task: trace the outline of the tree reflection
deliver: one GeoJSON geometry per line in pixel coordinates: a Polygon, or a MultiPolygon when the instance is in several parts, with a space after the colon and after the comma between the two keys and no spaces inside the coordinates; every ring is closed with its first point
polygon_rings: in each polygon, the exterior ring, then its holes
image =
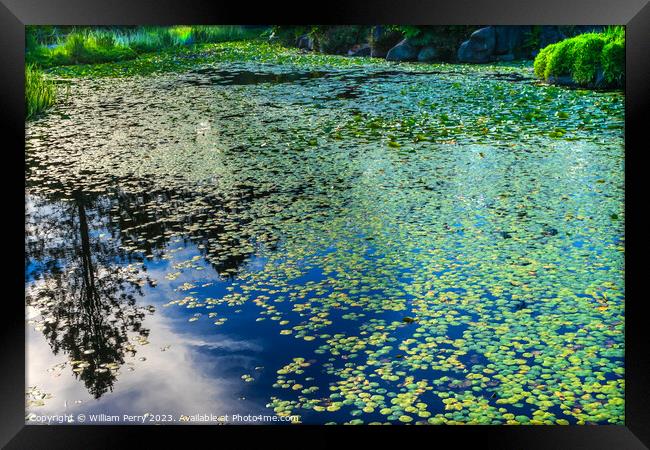
{"type": "Polygon", "coordinates": [[[142,295],[142,287],[150,281],[141,268],[134,265],[119,265],[125,256],[117,241],[100,237],[102,231],[106,231],[108,215],[103,215],[107,203],[77,192],[68,200],[51,203],[35,209],[28,204],[26,229],[28,266],[27,277],[35,281],[27,287],[26,302],[41,312],[39,324],[55,355],[61,352],[67,354],[74,371],[94,397],[98,398],[112,388],[120,367],[124,363],[126,354],[135,354],[135,347],[129,336],[145,341],[149,331],[141,326],[147,309],[136,305],[136,298],[142,295]]]}
{"type": "Polygon", "coordinates": [[[27,303],[41,313],[36,327],[43,332],[55,354],[62,352],[67,355],[74,371],[96,399],[111,389],[126,356],[135,354],[135,341],[146,342],[149,331],[141,325],[146,313],[154,309],[137,305],[137,298],[143,296],[143,286],[155,284],[146,274],[145,259],[163,257],[171,237],[176,236],[195,244],[217,273],[225,277],[234,275],[256,250],[253,237],[271,249],[278,243],[271,228],[258,216],[251,214],[253,202],[267,196],[248,188],[240,187],[227,195],[198,189],[183,192],[148,189],[142,184],[136,193],[121,191],[96,193],[65,189],[59,185],[51,187],[51,195],[44,197],[28,196],[26,210],[26,255],[27,303]]]}

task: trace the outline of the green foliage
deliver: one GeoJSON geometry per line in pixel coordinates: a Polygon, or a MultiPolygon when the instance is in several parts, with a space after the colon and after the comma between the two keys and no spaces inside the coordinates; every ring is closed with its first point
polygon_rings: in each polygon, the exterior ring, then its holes
{"type": "Polygon", "coordinates": [[[534,72],[537,77],[541,78],[545,78],[546,68],[548,59],[550,54],[552,54],[555,48],[555,44],[551,44],[541,50],[537,56],[534,61],[534,72]]]}
{"type": "Polygon", "coordinates": [[[331,54],[344,54],[356,44],[368,42],[369,39],[370,27],[364,26],[318,26],[310,33],[314,37],[318,48],[321,52],[331,54]]]}
{"type": "Polygon", "coordinates": [[[541,50],[534,61],[534,73],[540,78],[548,80],[552,77],[570,76],[575,83],[584,86],[593,86],[596,82],[600,72],[602,72],[604,83],[600,82],[600,86],[621,87],[624,81],[625,59],[625,34],[624,27],[610,27],[600,33],[585,33],[548,46],[541,50]]]}
{"type": "Polygon", "coordinates": [[[85,29],[73,31],[60,40],[58,44],[50,47],[42,45],[27,49],[26,59],[28,63],[34,63],[44,67],[60,65],[87,63],[99,63],[132,59],[137,56],[135,51],[122,43],[113,32],[106,30],[94,30],[85,29]]]}
{"type": "Polygon", "coordinates": [[[560,76],[566,74],[571,74],[571,71],[573,63],[573,48],[575,41],[572,39],[568,39],[555,44],[554,50],[548,54],[548,58],[544,73],[545,78],[547,79],[552,76],[560,76]]]}
{"type": "Polygon", "coordinates": [[[625,74],[625,39],[623,38],[609,42],[603,47],[601,63],[603,68],[604,77],[607,82],[616,85],[623,85],[625,74]]]}
{"type": "Polygon", "coordinates": [[[306,35],[310,37],[314,40],[316,48],[323,53],[332,54],[344,54],[355,45],[368,42],[370,37],[370,27],[366,26],[351,26],[314,25],[310,26],[273,26],[269,38],[287,46],[292,46],[296,45],[297,41],[301,36],[306,35]]]}
{"type": "Polygon", "coordinates": [[[58,32],[58,28],[51,26],[36,26],[28,25],[25,30],[26,38],[26,48],[28,51],[37,47],[40,45],[49,45],[55,43],[58,32]]]}
{"type": "Polygon", "coordinates": [[[625,39],[625,27],[623,26],[608,26],[603,33],[608,39],[615,40],[625,39]]]}
{"type": "Polygon", "coordinates": [[[286,26],[273,26],[265,36],[271,40],[287,46],[292,46],[296,45],[297,41],[300,36],[307,35],[311,36],[318,31],[318,26],[286,26]]]}
{"type": "Polygon", "coordinates": [[[584,34],[581,38],[576,40],[573,50],[574,54],[574,62],[572,75],[574,80],[581,84],[587,84],[595,82],[597,71],[600,67],[600,62],[602,50],[605,43],[604,38],[598,34],[584,34]]]}
{"type": "Polygon", "coordinates": [[[534,25],[530,27],[530,30],[524,33],[524,39],[522,45],[522,52],[527,55],[528,55],[533,51],[538,49],[540,45],[541,34],[542,26],[538,25],[534,25]]]}
{"type": "Polygon", "coordinates": [[[26,119],[30,119],[49,107],[54,104],[56,97],[56,91],[53,83],[45,78],[42,72],[38,70],[35,66],[30,64],[25,67],[25,109],[26,119]]]}
{"type": "Polygon", "coordinates": [[[149,27],[91,28],[87,27],[72,29],[65,35],[57,35],[58,31],[52,27],[28,27],[26,38],[26,61],[45,67],[80,64],[91,64],[122,61],[133,59],[142,54],[199,43],[213,43],[257,38],[260,34],[260,29],[231,26],[176,26],[172,27],[149,27]]]}
{"type": "Polygon", "coordinates": [[[386,26],[382,32],[378,32],[379,30],[375,29],[371,30],[369,41],[372,47],[378,51],[381,55],[385,53],[405,37],[403,32],[396,26],[386,26]]]}
{"type": "Polygon", "coordinates": [[[254,39],[259,38],[262,30],[258,28],[247,28],[239,26],[199,26],[185,27],[190,29],[191,43],[213,43],[239,41],[249,39],[254,39]]]}

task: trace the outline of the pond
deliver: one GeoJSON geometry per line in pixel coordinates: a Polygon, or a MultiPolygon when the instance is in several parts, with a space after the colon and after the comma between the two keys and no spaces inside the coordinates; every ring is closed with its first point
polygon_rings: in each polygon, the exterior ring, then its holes
{"type": "Polygon", "coordinates": [[[619,93],[562,89],[534,82],[531,67],[429,65],[311,67],[255,62],[202,64],[184,71],[117,78],[71,78],[58,83],[63,101],[26,127],[26,229],[27,421],[44,414],[101,415],[95,422],[129,422],[122,415],[154,415],[147,420],[215,423],[209,416],[229,416],[228,423],[285,423],[288,418],[307,424],[350,423],[622,424],[624,420],[624,96],[619,93]],[[264,419],[235,417],[264,414],[264,419]]]}

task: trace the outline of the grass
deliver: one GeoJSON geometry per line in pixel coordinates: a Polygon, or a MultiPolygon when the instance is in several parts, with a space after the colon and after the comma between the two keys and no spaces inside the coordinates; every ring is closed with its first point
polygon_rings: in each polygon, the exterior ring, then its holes
{"type": "Polygon", "coordinates": [[[256,39],[261,33],[260,29],[237,26],[194,26],[115,28],[70,28],[61,30],[50,26],[28,26],[26,32],[26,81],[25,88],[26,120],[32,119],[53,104],[56,99],[56,91],[53,83],[44,76],[43,70],[55,71],[65,67],[75,68],[72,73],[85,74],[89,68],[128,62],[133,63],[133,68],[149,68],[149,73],[155,70],[156,53],[168,53],[173,55],[196,44],[209,44],[256,39]]]}
{"type": "Polygon", "coordinates": [[[537,77],[550,81],[557,77],[568,76],[578,85],[588,87],[615,87],[620,88],[624,85],[625,71],[625,32],[622,26],[608,27],[603,33],[588,33],[576,36],[548,46],[541,50],[534,61],[534,70],[537,77]]]}
{"type": "Polygon", "coordinates": [[[216,43],[230,41],[237,41],[259,37],[261,30],[236,26],[174,26],[169,27],[105,28],[77,28],[55,39],[55,42],[48,45],[43,36],[52,41],[51,35],[41,32],[38,27],[29,27],[28,32],[26,61],[44,68],[67,65],[86,64],[94,64],[132,60],[143,54],[204,43],[216,43]]]}
{"type": "Polygon", "coordinates": [[[56,92],[54,84],[45,78],[42,72],[33,65],[31,64],[26,66],[25,75],[25,103],[26,119],[28,120],[33,118],[52,105],[53,105],[56,99],[56,92]]]}

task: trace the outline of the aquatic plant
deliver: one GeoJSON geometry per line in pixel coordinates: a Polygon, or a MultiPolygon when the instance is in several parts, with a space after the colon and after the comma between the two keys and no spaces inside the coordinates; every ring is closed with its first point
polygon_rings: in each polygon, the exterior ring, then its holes
{"type": "Polygon", "coordinates": [[[55,103],[56,97],[56,90],[54,84],[44,76],[43,72],[39,70],[33,65],[26,65],[25,72],[25,111],[26,119],[31,119],[55,103]]]}
{"type": "MultiPolygon", "coordinates": [[[[549,424],[624,423],[624,199],[623,144],[624,98],[621,92],[597,92],[540,85],[532,76],[531,65],[393,65],[374,59],[302,54],[270,43],[243,43],[202,45],[199,58],[185,46],[160,56],[104,65],[59,67],[51,73],[74,76],[65,122],[52,115],[29,125],[26,131],[27,187],[29,197],[44,199],[42,214],[52,211],[49,202],[70,208],[69,198],[81,189],[105,203],[102,228],[92,234],[99,244],[118,246],[132,262],[151,267],[164,294],[162,309],[182,319],[184,332],[201,334],[202,340],[219,339],[211,333],[236,334],[247,340],[268,340],[274,351],[266,371],[252,371],[252,364],[232,373],[237,384],[268,399],[268,407],[280,416],[299,414],[303,423],[480,424],[549,424]],[[108,107],[111,114],[87,114],[108,107]],[[127,76],[158,71],[154,77],[127,76]]],[[[28,249],[33,256],[51,236],[40,232],[28,249]]],[[[46,223],[32,211],[29,223],[46,223]]],[[[75,239],[52,241],[74,247],[75,239]]],[[[64,265],[58,276],[72,276],[64,265]]],[[[49,265],[30,264],[38,272],[49,265]]],[[[31,294],[39,283],[26,283],[31,294]]]]}

